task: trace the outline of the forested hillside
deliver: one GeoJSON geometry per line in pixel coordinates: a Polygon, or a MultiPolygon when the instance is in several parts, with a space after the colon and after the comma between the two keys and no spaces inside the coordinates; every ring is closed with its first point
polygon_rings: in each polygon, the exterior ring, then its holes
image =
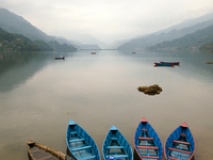
{"type": "Polygon", "coordinates": [[[12,34],[7,32],[0,28],[0,50],[3,51],[39,51],[40,49],[37,45],[33,44],[31,40],[19,34],[12,34]]]}
{"type": "Polygon", "coordinates": [[[211,48],[211,44],[213,44],[213,25],[210,26],[204,29],[202,29],[190,34],[188,34],[178,39],[177,39],[170,41],[166,41],[158,44],[151,47],[149,48],[152,49],[158,50],[179,49],[202,49],[207,48],[205,49],[211,48]]]}

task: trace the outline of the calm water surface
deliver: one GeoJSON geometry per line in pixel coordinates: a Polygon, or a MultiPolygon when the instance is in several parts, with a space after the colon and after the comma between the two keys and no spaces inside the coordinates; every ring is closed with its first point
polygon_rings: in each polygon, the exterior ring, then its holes
{"type": "Polygon", "coordinates": [[[100,149],[104,138],[109,128],[113,125],[117,126],[133,147],[133,134],[141,118],[145,116],[158,133],[164,143],[168,135],[179,125],[184,121],[187,122],[194,136],[196,143],[196,159],[201,160],[209,160],[213,159],[213,122],[212,118],[213,112],[213,65],[206,64],[207,61],[213,61],[213,53],[186,52],[172,53],[158,53],[141,51],[133,55],[127,52],[123,53],[111,50],[98,51],[96,55],[90,54],[90,51],[80,51],[73,53],[66,53],[66,61],[55,61],[54,57],[57,53],[30,53],[26,54],[10,53],[0,53],[0,145],[0,160],[28,160],[26,142],[30,138],[31,139],[59,150],[66,153],[65,134],[68,121],[72,119],[78,123],[87,130],[97,143],[100,149]],[[137,87],[142,85],[158,84],[163,88],[163,92],[159,95],[155,96],[149,96],[137,91],[137,87]],[[153,62],[162,61],[181,61],[180,66],[170,68],[164,67],[153,67],[153,62]]]}

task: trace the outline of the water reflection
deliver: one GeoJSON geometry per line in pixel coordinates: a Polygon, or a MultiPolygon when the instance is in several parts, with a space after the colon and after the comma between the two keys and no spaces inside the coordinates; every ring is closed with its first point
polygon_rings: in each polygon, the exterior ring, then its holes
{"type": "Polygon", "coordinates": [[[0,85],[0,92],[4,93],[5,92],[9,91],[18,85],[20,85],[30,78],[40,70],[50,63],[54,61],[54,57],[60,55],[70,56],[73,54],[71,53],[55,53],[49,52],[51,53],[39,52],[1,52],[0,55],[0,85]]]}

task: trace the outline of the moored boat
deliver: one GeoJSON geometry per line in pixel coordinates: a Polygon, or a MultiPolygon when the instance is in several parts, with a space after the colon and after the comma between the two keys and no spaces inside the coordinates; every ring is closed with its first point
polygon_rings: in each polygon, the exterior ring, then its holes
{"type": "Polygon", "coordinates": [[[170,67],[174,67],[174,64],[166,63],[160,63],[154,62],[155,65],[153,66],[157,66],[170,67]]]}
{"type": "Polygon", "coordinates": [[[46,146],[35,142],[30,140],[27,141],[28,150],[28,154],[30,158],[30,159],[35,160],[70,160],[72,159],[65,154],[52,148],[46,146]]]}
{"type": "Polygon", "coordinates": [[[193,136],[186,122],[184,122],[172,132],[167,139],[164,146],[164,154],[166,159],[169,160],[192,160],[194,159],[195,149],[195,144],[193,136]]]}
{"type": "Polygon", "coordinates": [[[63,56],[58,56],[60,57],[55,57],[55,60],[65,60],[65,57],[63,56]]]}
{"type": "Polygon", "coordinates": [[[71,119],[68,123],[67,131],[66,136],[66,142],[68,150],[71,154],[76,160],[101,160],[99,150],[97,145],[93,139],[82,127],[72,120],[71,119]]]}
{"type": "Polygon", "coordinates": [[[179,65],[180,65],[180,62],[164,62],[162,61],[159,63],[166,64],[179,65]]]}
{"type": "Polygon", "coordinates": [[[118,129],[117,127],[113,126],[109,129],[109,130],[104,140],[102,147],[102,151],[103,159],[106,160],[133,160],[133,152],[131,146],[124,136],[118,129]]]}
{"type": "Polygon", "coordinates": [[[161,141],[158,135],[154,129],[150,124],[145,117],[143,117],[136,130],[134,136],[134,149],[139,159],[140,158],[142,160],[162,160],[163,158],[163,149],[161,141]]]}

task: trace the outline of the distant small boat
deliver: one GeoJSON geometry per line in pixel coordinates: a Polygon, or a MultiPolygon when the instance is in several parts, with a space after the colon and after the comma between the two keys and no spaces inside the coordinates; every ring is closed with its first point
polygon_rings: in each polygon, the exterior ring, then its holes
{"type": "Polygon", "coordinates": [[[174,67],[174,64],[166,63],[160,63],[154,62],[155,65],[153,66],[162,66],[165,67],[163,66],[168,67],[174,67]]]}
{"type": "Polygon", "coordinates": [[[186,122],[183,122],[182,124],[173,131],[167,139],[164,148],[164,154],[166,159],[171,160],[192,160],[194,159],[195,149],[195,144],[193,136],[186,122]]]}
{"type": "Polygon", "coordinates": [[[206,64],[213,64],[213,62],[206,62],[206,64]]]}
{"type": "Polygon", "coordinates": [[[96,52],[91,52],[91,54],[96,54],[96,52]]]}
{"type": "Polygon", "coordinates": [[[97,145],[90,135],[80,126],[75,122],[72,120],[71,119],[68,123],[68,126],[66,136],[66,141],[67,147],[69,151],[76,160],[90,160],[88,159],[95,160],[101,160],[99,150],[97,145]]]}
{"type": "Polygon", "coordinates": [[[162,160],[163,158],[163,149],[161,141],[158,135],[154,129],[150,124],[145,117],[143,117],[136,130],[134,136],[134,148],[138,156],[141,160],[162,160]]]}
{"type": "Polygon", "coordinates": [[[162,61],[159,63],[166,64],[179,65],[180,65],[180,62],[164,62],[162,61]]]}
{"type": "Polygon", "coordinates": [[[70,160],[72,159],[65,154],[52,148],[46,146],[35,142],[30,140],[27,141],[28,150],[28,154],[30,158],[30,159],[35,160],[70,160]]]}
{"type": "Polygon", "coordinates": [[[126,139],[118,129],[114,126],[112,126],[108,132],[104,140],[102,147],[102,151],[103,159],[106,160],[133,160],[133,153],[132,149],[130,145],[126,139]]]}
{"type": "Polygon", "coordinates": [[[55,57],[55,60],[65,60],[65,57],[63,56],[61,57],[55,57]]]}

